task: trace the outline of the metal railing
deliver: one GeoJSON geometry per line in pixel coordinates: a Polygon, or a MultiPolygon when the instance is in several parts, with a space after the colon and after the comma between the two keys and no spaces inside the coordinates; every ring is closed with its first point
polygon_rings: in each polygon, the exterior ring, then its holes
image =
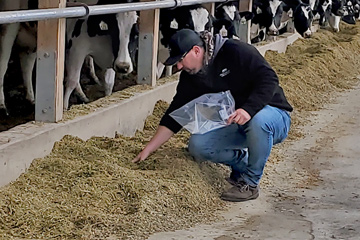
{"type": "Polygon", "coordinates": [[[160,1],[143,2],[129,3],[118,4],[104,5],[98,5],[90,6],[84,5],[75,7],[57,8],[42,9],[32,10],[26,10],[8,11],[0,12],[0,24],[20,22],[35,21],[53,19],[64,18],[68,18],[85,17],[91,15],[111,14],[120,12],[135,11],[149,10],[154,9],[169,8],[199,4],[208,3],[223,2],[227,0],[162,0],[160,1]]]}

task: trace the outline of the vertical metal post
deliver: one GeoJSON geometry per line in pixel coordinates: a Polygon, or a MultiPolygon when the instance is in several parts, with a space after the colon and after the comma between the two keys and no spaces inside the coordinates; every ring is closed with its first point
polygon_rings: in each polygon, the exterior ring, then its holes
{"type": "MultiPolygon", "coordinates": [[[[50,20],[39,21],[38,25],[37,54],[37,72],[36,83],[35,118],[36,121],[50,122],[56,122],[62,119],[63,109],[63,87],[65,43],[66,19],[52,19],[50,20]]],[[[39,0],[39,8],[62,8],[66,7],[66,0],[39,0]]]]}
{"type": "Polygon", "coordinates": [[[159,9],[155,9],[153,10],[140,11],[139,39],[138,66],[137,70],[138,74],[137,84],[148,84],[154,87],[156,83],[157,63],[158,45],[159,23],[159,9]]]}
{"type": "MultiPolygon", "coordinates": [[[[250,36],[251,21],[247,21],[242,23],[241,22],[239,29],[240,36],[240,40],[249,43],[251,43],[250,36]]],[[[249,11],[251,12],[252,10],[252,0],[239,0],[239,10],[240,12],[249,11]]]]}

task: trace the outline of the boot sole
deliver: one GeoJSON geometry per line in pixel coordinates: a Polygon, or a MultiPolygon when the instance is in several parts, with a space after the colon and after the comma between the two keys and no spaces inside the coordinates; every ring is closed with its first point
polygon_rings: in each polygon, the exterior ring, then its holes
{"type": "Polygon", "coordinates": [[[236,198],[238,199],[234,198],[229,198],[221,196],[220,198],[225,201],[236,202],[242,202],[256,199],[257,197],[258,199],[259,193],[258,191],[257,193],[253,195],[248,198],[241,198],[243,199],[236,198]]]}

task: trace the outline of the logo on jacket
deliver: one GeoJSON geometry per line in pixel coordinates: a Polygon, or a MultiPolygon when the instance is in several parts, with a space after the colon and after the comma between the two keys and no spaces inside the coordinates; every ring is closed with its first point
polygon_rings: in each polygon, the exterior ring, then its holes
{"type": "Polygon", "coordinates": [[[226,68],[222,69],[222,70],[220,74],[220,77],[224,77],[230,73],[230,70],[226,68]]]}

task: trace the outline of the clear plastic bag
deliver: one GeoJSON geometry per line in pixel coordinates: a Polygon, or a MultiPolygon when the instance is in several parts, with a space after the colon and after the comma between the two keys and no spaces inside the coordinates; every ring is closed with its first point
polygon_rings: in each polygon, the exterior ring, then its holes
{"type": "Polygon", "coordinates": [[[180,108],[170,113],[170,116],[175,119],[175,120],[192,134],[203,134],[216,129],[227,126],[227,120],[231,114],[235,111],[235,102],[233,97],[229,91],[224,92],[208,94],[205,94],[197,98],[186,104],[180,108]]]}

